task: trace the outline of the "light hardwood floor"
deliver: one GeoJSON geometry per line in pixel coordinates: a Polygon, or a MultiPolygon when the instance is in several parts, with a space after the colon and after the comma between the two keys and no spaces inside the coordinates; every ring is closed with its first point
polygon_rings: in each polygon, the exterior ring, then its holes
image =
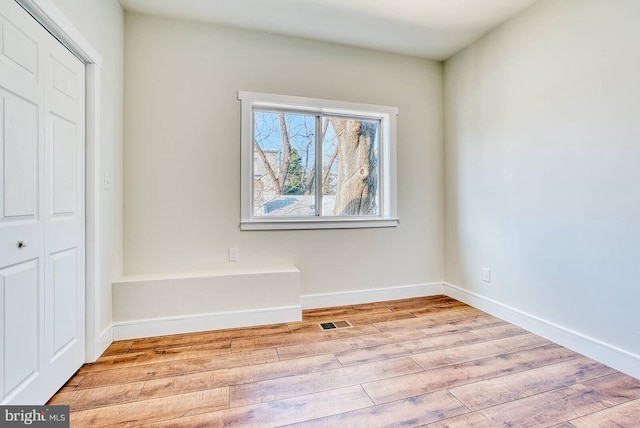
{"type": "Polygon", "coordinates": [[[114,342],[96,363],[83,366],[49,403],[71,405],[71,427],[128,426],[204,427],[231,426],[361,427],[414,426],[441,427],[640,427],[640,381],[445,296],[422,298],[304,311],[303,322],[114,342]],[[322,332],[318,322],[348,320],[353,327],[322,332]]]}

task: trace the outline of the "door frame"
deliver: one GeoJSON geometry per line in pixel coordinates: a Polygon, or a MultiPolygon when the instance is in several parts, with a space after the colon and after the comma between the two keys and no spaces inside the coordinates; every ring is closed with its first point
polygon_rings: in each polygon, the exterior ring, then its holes
{"type": "Polygon", "coordinates": [[[50,33],[85,64],[85,227],[85,358],[85,362],[94,362],[112,341],[112,331],[111,326],[100,332],[101,311],[100,215],[101,181],[100,149],[101,145],[100,124],[101,81],[102,57],[55,5],[51,0],[14,0],[23,8],[50,33]]]}

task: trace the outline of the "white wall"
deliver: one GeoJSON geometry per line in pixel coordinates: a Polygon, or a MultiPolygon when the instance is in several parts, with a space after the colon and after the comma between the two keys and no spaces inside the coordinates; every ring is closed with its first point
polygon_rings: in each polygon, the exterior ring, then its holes
{"type": "Polygon", "coordinates": [[[112,320],[111,287],[112,281],[121,276],[122,272],[122,183],[123,81],[124,33],[124,14],[117,0],[53,0],[53,2],[100,54],[103,60],[101,76],[101,145],[99,154],[102,172],[110,174],[112,179],[112,190],[103,190],[100,196],[100,227],[101,245],[99,249],[101,256],[100,312],[101,318],[100,331],[110,328],[112,320]]]}
{"type": "Polygon", "coordinates": [[[637,0],[544,0],[445,62],[446,281],[533,316],[601,342],[620,352],[640,361],[640,183],[640,6],[637,0]],[[492,268],[491,284],[482,281],[482,268],[492,268]]]}
{"type": "Polygon", "coordinates": [[[125,117],[124,188],[124,274],[188,273],[196,271],[242,269],[249,267],[293,264],[301,270],[302,294],[311,294],[443,282],[443,228],[442,75],[441,64],[420,59],[288,37],[125,13],[125,117]],[[398,228],[348,230],[255,232],[239,230],[240,211],[240,107],[237,90],[275,93],[397,106],[400,112],[398,119],[398,209],[401,222],[398,228]],[[227,261],[227,248],[238,246],[241,260],[234,264],[227,261]]]}

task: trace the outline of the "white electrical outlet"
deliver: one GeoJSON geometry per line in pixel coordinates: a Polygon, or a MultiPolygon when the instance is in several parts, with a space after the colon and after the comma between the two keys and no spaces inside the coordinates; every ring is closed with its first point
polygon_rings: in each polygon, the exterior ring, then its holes
{"type": "Polygon", "coordinates": [[[233,262],[239,260],[239,252],[238,248],[234,247],[230,247],[232,248],[229,248],[229,254],[228,252],[229,261],[233,262]]]}
{"type": "Polygon", "coordinates": [[[490,283],[491,281],[491,269],[487,268],[483,268],[483,281],[490,283]]]}

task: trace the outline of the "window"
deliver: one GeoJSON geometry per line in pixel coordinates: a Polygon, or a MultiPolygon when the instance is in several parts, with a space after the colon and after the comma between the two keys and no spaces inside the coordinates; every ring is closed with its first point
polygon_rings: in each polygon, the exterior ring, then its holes
{"type": "Polygon", "coordinates": [[[381,106],[240,91],[238,95],[242,105],[241,226],[242,230],[384,227],[397,226],[395,184],[395,122],[398,108],[381,106]]]}

